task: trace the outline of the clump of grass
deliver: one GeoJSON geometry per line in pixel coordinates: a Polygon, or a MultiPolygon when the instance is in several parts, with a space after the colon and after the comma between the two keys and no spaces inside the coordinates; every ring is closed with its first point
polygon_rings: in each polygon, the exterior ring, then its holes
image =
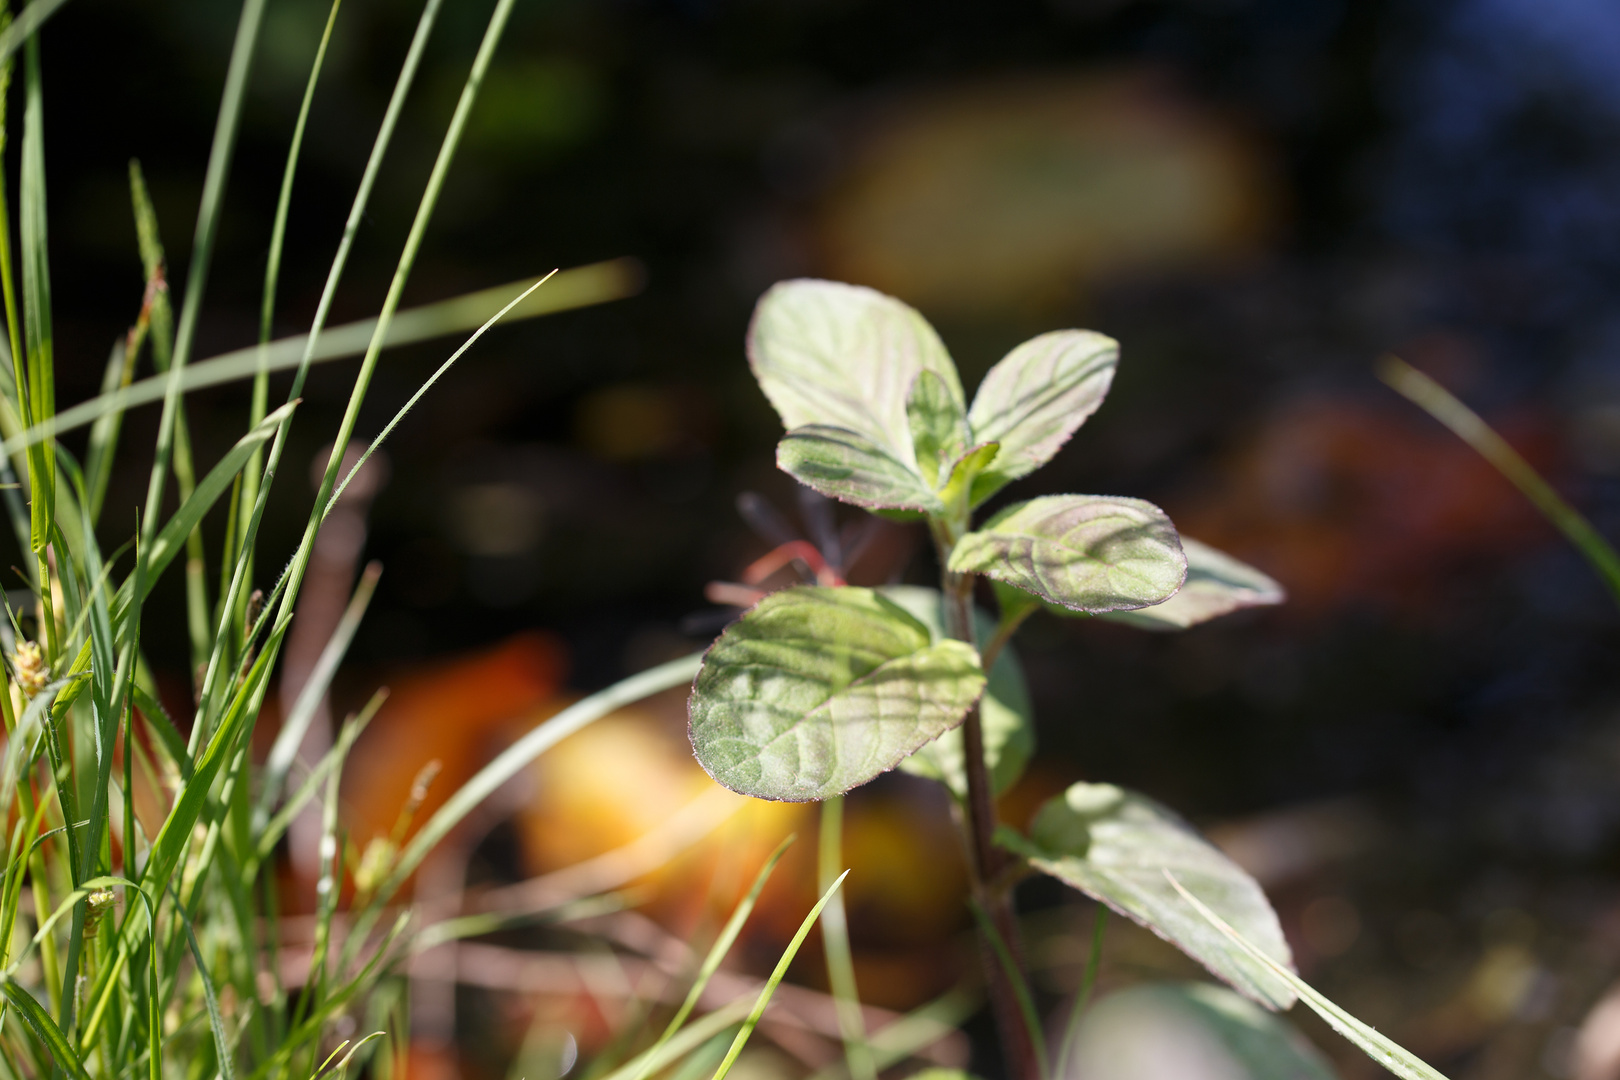
{"type": "MultiPolygon", "coordinates": [[[[251,761],[250,744],[320,527],[349,476],[340,469],[382,350],[390,344],[474,330],[422,389],[423,393],[497,321],[613,299],[635,287],[626,263],[601,264],[401,312],[400,300],[515,0],[496,0],[376,319],[329,329],[326,319],[443,0],[426,0],[360,180],[308,333],[271,342],[282,247],[303,135],[326,47],[341,24],[336,0],[324,25],[292,136],[270,241],[257,346],[194,363],[195,336],[265,0],[245,0],[234,42],[177,313],[172,306],[161,232],[137,165],[130,169],[137,247],[148,280],[131,329],[111,351],[100,397],[60,412],[56,409],[39,29],[62,0],[33,0],[14,21],[0,4],[0,151],[15,123],[4,107],[13,95],[22,101],[14,243],[12,198],[0,169],[0,278],[8,364],[0,365],[0,490],[27,576],[28,602],[4,607],[1,708],[6,734],[0,781],[0,1076],[256,1079],[340,1074],[368,1063],[387,1077],[402,1041],[402,964],[418,945],[500,928],[502,920],[421,926],[401,899],[414,869],[478,803],[560,738],[627,702],[691,680],[696,657],[665,664],[585,699],[528,734],[453,796],[409,839],[397,834],[361,868],[345,865],[335,798],[346,755],[382,698],[346,722],[332,750],[293,788],[292,756],[363,615],[377,577],[367,573],[262,769],[251,761]],[[357,353],[362,359],[316,495],[292,557],[258,550],[259,531],[311,364],[357,353]],[[183,574],[196,706],[188,733],[164,711],[142,645],[143,616],[155,584],[171,569],[183,574]],[[323,804],[323,852],[312,947],[283,942],[276,908],[275,849],[287,825],[317,797],[323,804]],[[254,391],[240,440],[214,464],[198,460],[189,437],[184,394],[194,387],[252,376],[254,391]],[[145,499],[138,507],[107,505],[108,479],[128,408],[162,402],[145,499]],[[209,552],[200,525],[210,513],[224,515],[223,544],[209,552]],[[271,407],[269,373],[294,372],[285,403],[271,407]],[[154,794],[160,815],[137,814],[136,789],[154,794]],[[345,912],[338,901],[349,876],[366,879],[345,912]],[[82,456],[57,439],[89,424],[82,456]],[[172,483],[179,509],[161,513],[172,483]],[[303,952],[305,973],[286,980],[303,952]]],[[[753,1008],[687,1022],[689,1008],[637,1067],[669,1062],[738,1021],[745,1040],[775,983],[753,1008]]]]}

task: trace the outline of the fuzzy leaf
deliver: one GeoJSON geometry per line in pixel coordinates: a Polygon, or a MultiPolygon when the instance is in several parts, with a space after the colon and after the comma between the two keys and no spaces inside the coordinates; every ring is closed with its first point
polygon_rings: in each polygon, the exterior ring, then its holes
{"type": "Polygon", "coordinates": [[[1058,1075],[1108,1078],[1112,1080],[1150,1080],[1179,1074],[1190,1059],[1203,1063],[1207,1075],[1255,1080],[1335,1080],[1336,1075],[1323,1055],[1290,1024],[1224,988],[1207,983],[1139,985],[1110,995],[1089,1009],[1078,1030],[1073,1054],[1058,1075]]]}
{"type": "Polygon", "coordinates": [[[972,446],[963,451],[949,466],[944,483],[939,485],[941,502],[950,508],[958,505],[963,495],[967,494],[983,470],[996,460],[1000,447],[998,443],[988,442],[972,446]]]}
{"type": "Polygon", "coordinates": [[[974,648],[955,640],[935,643],[928,627],[871,589],[798,587],[771,594],[725,631],[705,655],[689,702],[689,732],[698,762],[722,785],[749,796],[786,801],[809,801],[840,794],[869,781],[960,722],[982,692],[985,682],[974,648]]]}
{"type": "Polygon", "coordinates": [[[1094,413],[1107,395],[1118,359],[1118,345],[1113,339],[1090,331],[1068,330],[1045,333],[1016,347],[990,370],[980,386],[968,414],[974,442],[999,441],[1003,448],[993,467],[981,474],[973,489],[973,504],[981,503],[1006,483],[1030,473],[1050,460],[1081,424],[1094,413]]]}
{"type": "Polygon", "coordinates": [[[906,404],[909,426],[919,472],[932,486],[941,487],[942,472],[948,477],[951,464],[961,457],[970,441],[966,418],[959,396],[953,396],[941,378],[932,371],[920,371],[912,385],[906,404]]]}
{"type": "Polygon", "coordinates": [[[1282,586],[1264,573],[1218,550],[1183,535],[1181,541],[1188,567],[1185,582],[1175,595],[1163,603],[1138,610],[1112,612],[1102,617],[1150,630],[1179,630],[1249,607],[1281,604],[1287,596],[1282,586]]]}
{"type": "Polygon", "coordinates": [[[1142,500],[1121,497],[1061,495],[1039,498],[1005,508],[958,542],[949,558],[950,571],[976,572],[1031,593],[1049,603],[1091,613],[1146,607],[1169,599],[1181,585],[1187,565],[1174,527],[1162,510],[1142,500]]]}
{"type": "MultiPolygon", "coordinates": [[[[1021,667],[1010,646],[1004,649],[992,668],[980,704],[985,756],[995,794],[1006,791],[1020,778],[1033,752],[1035,742],[1032,707],[1021,667]]],[[[967,796],[961,729],[957,727],[943,734],[900,763],[902,770],[944,783],[959,799],[967,796]]],[[[936,589],[913,586],[888,586],[878,590],[928,627],[937,642],[946,637],[942,596],[936,589]]],[[[983,611],[976,611],[977,631],[981,642],[994,632],[996,621],[983,611]]]]}
{"type": "Polygon", "coordinates": [[[912,466],[894,457],[888,450],[851,430],[816,423],[792,430],[778,443],[777,466],[803,484],[824,495],[867,508],[909,509],[938,513],[944,508],[938,496],[912,466]]]}
{"type": "Polygon", "coordinates": [[[963,397],[955,367],[937,334],[919,313],[899,301],[869,288],[827,281],[801,279],[779,283],[766,292],[757,305],[748,334],[748,354],[756,379],[789,430],[812,424],[837,426],[857,433],[909,466],[914,460],[906,401],[919,372],[934,371],[960,410],[963,397]]]}
{"type": "Polygon", "coordinates": [[[1245,995],[1270,1008],[1288,1008],[1295,1000],[1294,990],[1268,967],[1243,951],[1190,905],[1166,876],[1166,870],[1277,963],[1290,967],[1293,961],[1276,916],[1257,882],[1168,809],[1148,798],[1111,785],[1078,783],[1041,808],[1026,839],[1004,828],[998,837],[1004,846],[1025,856],[1034,866],[1138,922],[1182,950],[1245,995]]]}

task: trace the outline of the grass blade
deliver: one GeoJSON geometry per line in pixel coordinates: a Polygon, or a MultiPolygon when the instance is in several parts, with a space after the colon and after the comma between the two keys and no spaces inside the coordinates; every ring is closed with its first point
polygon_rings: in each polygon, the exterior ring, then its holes
{"type": "Polygon", "coordinates": [[[724,1080],[748,1041],[797,952],[825,906],[848,875],[847,869],[836,880],[811,910],[790,942],[765,985],[723,1060],[711,1080],[724,1080]]]}
{"type": "MultiPolygon", "coordinates": [[[[192,495],[163,527],[149,545],[150,550],[143,568],[145,589],[149,591],[162,572],[181,550],[190,532],[231,484],[237,472],[244,467],[253,450],[274,435],[281,422],[292,414],[298,403],[294,402],[277,410],[241,439],[237,443],[196,487],[192,495]]],[[[133,596],[135,577],[132,573],[121,589],[115,608],[115,621],[124,622],[128,605],[137,598],[133,596]]]]}
{"type": "MultiPolygon", "coordinates": [[[[270,372],[299,368],[307,351],[309,363],[335,361],[363,354],[377,331],[378,319],[370,318],[325,330],[312,342],[310,334],[283,338],[264,347],[252,346],[189,364],[179,376],[181,393],[239,381],[256,375],[261,361],[270,372]]],[[[506,315],[509,322],[548,315],[627,298],[640,290],[640,264],[631,259],[616,259],[555,272],[545,290],[536,292],[506,315]]],[[[531,278],[398,312],[390,326],[383,347],[401,347],[474,329],[513,297],[543,279],[531,278]]],[[[43,428],[29,428],[6,441],[0,451],[9,456],[48,437],[89,425],[102,416],[163,400],[169,383],[169,376],[151,376],[109,394],[104,394],[59,412],[49,433],[43,428]]]]}
{"type": "MultiPolygon", "coordinates": [[[[830,987],[833,995],[848,1068],[852,1080],[876,1080],[876,1068],[866,1037],[847,926],[847,918],[842,896],[833,894],[823,914],[821,926],[830,987]]],[[[839,796],[822,802],[818,849],[818,886],[826,891],[842,863],[843,797],[839,796]]]]}
{"type": "Polygon", "coordinates": [[[1467,443],[1516,486],[1583,555],[1620,603],[1620,554],[1585,517],[1558,494],[1511,445],[1486,424],[1484,420],[1433,379],[1392,354],[1381,359],[1377,369],[1380,379],[1434,417],[1467,443]]]}
{"type": "Polygon", "coordinates": [[[323,517],[330,513],[349,483],[408,413],[451,367],[496,323],[554,275],[558,272],[553,270],[531,286],[482,324],[413,394],[369,444],[343,479],[334,489],[322,514],[323,517]]]}
{"type": "Polygon", "coordinates": [[[313,768],[300,786],[275,815],[268,820],[258,832],[257,845],[250,868],[254,870],[270,858],[279,839],[305,805],[312,799],[317,788],[330,773],[341,765],[355,741],[368,725],[386,698],[386,691],[378,691],[357,716],[345,723],[334,745],[313,768]]]}
{"type": "Polygon", "coordinates": [[[64,4],[67,0],[32,0],[11,22],[0,36],[0,64],[9,59],[25,42],[30,40],[42,24],[64,4]]]}
{"type": "Polygon", "coordinates": [[[719,1033],[744,1019],[751,1007],[745,998],[740,998],[693,1022],[673,1037],[659,1050],[651,1050],[644,1052],[600,1080],[632,1080],[637,1075],[649,1075],[665,1067],[701,1046],[719,1033]]]}
{"type": "Polygon", "coordinates": [[[1204,918],[1255,959],[1274,970],[1278,977],[1289,983],[1300,998],[1338,1032],[1364,1052],[1376,1063],[1403,1080],[1447,1080],[1443,1075],[1375,1029],[1363,1023],[1322,995],[1292,971],[1280,964],[1245,938],[1181,885],[1167,868],[1164,875],[1177,890],[1204,918]]]}
{"type": "Polygon", "coordinates": [[[91,1080],[83,1061],[45,1010],[20,984],[8,978],[0,987],[10,1005],[15,1008],[42,1043],[47,1047],[58,1066],[76,1080],[91,1080]]]}
{"type": "Polygon", "coordinates": [[[796,838],[790,834],[778,846],[758,873],[748,893],[736,908],[700,967],[694,982],[681,1006],[652,1047],[639,1058],[645,1064],[633,1076],[632,1080],[643,1080],[651,1071],[660,1051],[680,1029],[690,1015],[714,974],[734,943],[780,859],[796,838]]]}
{"type": "Polygon", "coordinates": [[[202,984],[207,1012],[216,1047],[216,1054],[221,1080],[235,1080],[235,1070],[232,1051],[224,1026],[213,981],[191,920],[176,897],[175,910],[180,919],[202,984]]]}
{"type": "Polygon", "coordinates": [[[1081,1020],[1089,1004],[1095,985],[1100,965],[1109,909],[1106,904],[1098,903],[1089,956],[1065,1029],[1056,1062],[1061,1075],[1067,1068],[1074,1041],[1079,1030],[1081,1020]]]}
{"type": "Polygon", "coordinates": [[[471,810],[550,747],[598,719],[622,707],[663,690],[691,682],[701,661],[701,654],[694,654],[665,663],[623,680],[572,705],[527,733],[493,760],[450,797],[402,850],[390,875],[379,888],[373,903],[385,903],[443,837],[449,833],[471,810]]]}
{"type": "Polygon", "coordinates": [[[254,812],[254,832],[262,831],[317,709],[354,637],[374,593],[382,571],[381,564],[374,561],[366,566],[349,603],[289,712],[266,760],[259,799],[254,812]]]}

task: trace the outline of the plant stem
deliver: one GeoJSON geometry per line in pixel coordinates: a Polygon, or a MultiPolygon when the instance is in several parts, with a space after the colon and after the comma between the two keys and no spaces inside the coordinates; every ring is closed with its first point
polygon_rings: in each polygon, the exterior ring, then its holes
{"type": "MultiPolygon", "coordinates": [[[[996,821],[993,791],[985,756],[981,711],[975,704],[963,722],[964,765],[968,789],[966,827],[973,898],[1004,943],[1017,971],[1024,966],[1011,890],[993,885],[1006,858],[993,844],[996,821]]],[[[1000,960],[991,942],[981,933],[981,955],[988,991],[1009,1075],[1017,1080],[1041,1080],[1038,1054],[1034,1038],[1024,1020],[1013,975],[1000,960]]],[[[974,575],[943,572],[941,589],[945,598],[947,631],[954,639],[977,645],[972,606],[974,575]]],[[[941,563],[945,563],[949,548],[943,547],[941,563]]]]}

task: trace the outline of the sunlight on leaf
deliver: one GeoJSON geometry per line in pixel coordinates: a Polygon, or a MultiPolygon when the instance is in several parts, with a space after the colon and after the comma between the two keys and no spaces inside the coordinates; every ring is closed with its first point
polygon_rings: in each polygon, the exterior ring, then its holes
{"type": "Polygon", "coordinates": [[[917,375],[924,370],[933,371],[960,409],[963,397],[955,366],[936,332],[919,313],[899,301],[871,289],[834,282],[804,279],[779,283],[766,292],[757,305],[748,335],[748,355],[756,377],[788,430],[816,423],[845,428],[886,449],[895,459],[910,466],[914,460],[906,403],[917,375]]]}
{"type": "Polygon", "coordinates": [[[843,793],[890,769],[921,746],[960,723],[986,684],[974,648],[958,641],[935,642],[928,628],[893,602],[866,588],[797,587],[772,594],[730,627],[709,650],[695,681],[690,706],[690,735],[699,762],[720,784],[746,795],[785,801],[816,800],[843,793]]]}
{"type": "Polygon", "coordinates": [[[1162,510],[1142,500],[1121,497],[1064,495],[1039,498],[1010,506],[961,539],[950,556],[949,568],[956,572],[976,572],[1072,610],[1094,613],[1144,607],[1162,602],[1174,595],[1185,577],[1187,563],[1173,525],[1162,510]]]}
{"type": "Polygon", "coordinates": [[[1080,426],[1098,409],[1108,392],[1118,359],[1118,343],[1104,335],[1082,330],[1063,330],[1040,335],[1018,346],[992,368],[979,387],[968,414],[974,442],[999,441],[1003,447],[993,466],[982,473],[974,486],[972,502],[977,506],[1011,480],[1025,476],[1049,461],[1080,426]]]}

